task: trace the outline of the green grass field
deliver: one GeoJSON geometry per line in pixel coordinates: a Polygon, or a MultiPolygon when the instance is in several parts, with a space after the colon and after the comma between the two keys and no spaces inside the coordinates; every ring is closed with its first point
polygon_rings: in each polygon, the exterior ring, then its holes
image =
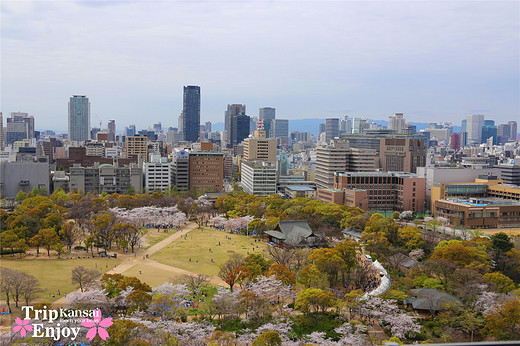
{"type": "Polygon", "coordinates": [[[170,282],[179,276],[174,273],[142,263],[139,263],[122,273],[123,275],[128,276],[133,276],[146,283],[152,287],[156,287],[165,283],[170,282]]]}
{"type": "Polygon", "coordinates": [[[195,229],[187,234],[187,236],[177,240],[158,252],[152,255],[151,259],[164,264],[194,272],[212,276],[217,276],[219,271],[219,266],[227,260],[231,254],[235,252],[245,255],[249,253],[260,253],[265,255],[265,243],[255,242],[256,237],[242,235],[232,234],[222,231],[217,231],[211,228],[206,228],[203,230],[195,229]],[[212,258],[215,262],[210,262],[212,258]]]}
{"type": "Polygon", "coordinates": [[[146,243],[147,244],[143,247],[146,248],[146,249],[154,245],[175,233],[175,231],[170,229],[168,233],[164,233],[164,229],[159,232],[158,233],[157,229],[148,229],[146,233],[143,238],[143,239],[146,243]]]}
{"type": "Polygon", "coordinates": [[[36,300],[38,302],[53,302],[61,297],[77,288],[71,281],[71,273],[73,268],[80,266],[91,269],[97,269],[99,272],[104,273],[121,262],[117,259],[100,258],[70,259],[32,259],[26,260],[22,259],[3,257],[0,261],[0,266],[31,274],[39,280],[40,286],[44,291],[36,300]],[[57,290],[60,290],[61,295],[57,295],[57,290]]]}

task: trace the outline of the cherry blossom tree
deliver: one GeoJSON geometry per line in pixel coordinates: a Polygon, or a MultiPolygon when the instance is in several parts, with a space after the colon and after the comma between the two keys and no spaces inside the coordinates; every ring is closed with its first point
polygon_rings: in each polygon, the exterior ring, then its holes
{"type": "Polygon", "coordinates": [[[67,295],[66,300],[66,307],[70,309],[94,309],[98,308],[102,310],[103,314],[108,314],[113,303],[106,297],[106,293],[104,290],[97,288],[91,289],[81,292],[82,291],[75,291],[67,295]]]}
{"type": "Polygon", "coordinates": [[[401,339],[406,338],[407,334],[412,334],[420,332],[420,325],[416,324],[411,316],[408,315],[399,309],[394,300],[385,300],[376,297],[368,296],[363,302],[360,308],[360,315],[377,320],[381,325],[389,325],[392,335],[401,339]]]}
{"type": "Polygon", "coordinates": [[[413,216],[413,211],[409,210],[407,211],[403,211],[400,215],[400,219],[409,220],[411,220],[413,216]]]}
{"type": "Polygon", "coordinates": [[[225,226],[228,220],[225,218],[221,216],[216,216],[209,220],[210,225],[211,225],[217,228],[221,228],[225,226]]]}

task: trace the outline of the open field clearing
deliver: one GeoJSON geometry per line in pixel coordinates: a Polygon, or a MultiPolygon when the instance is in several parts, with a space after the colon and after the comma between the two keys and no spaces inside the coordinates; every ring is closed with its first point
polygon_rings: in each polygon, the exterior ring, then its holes
{"type": "Polygon", "coordinates": [[[261,253],[265,255],[265,251],[266,244],[259,241],[256,237],[233,234],[223,231],[218,231],[212,228],[204,228],[203,230],[195,229],[187,234],[187,235],[168,245],[164,248],[151,256],[151,259],[160,263],[194,272],[216,277],[219,271],[219,266],[227,260],[232,253],[239,253],[245,255],[249,253],[261,253]]]}
{"type": "Polygon", "coordinates": [[[98,257],[94,258],[56,259],[45,259],[45,255],[40,255],[40,259],[27,259],[9,258],[5,257],[0,260],[0,266],[20,271],[34,276],[39,280],[41,288],[45,291],[36,298],[36,302],[52,302],[75,290],[77,287],[71,283],[71,273],[74,268],[78,266],[82,266],[89,269],[95,269],[102,273],[107,271],[120,264],[120,260],[112,258],[111,259],[98,257]],[[61,295],[56,294],[60,290],[61,295]]]}

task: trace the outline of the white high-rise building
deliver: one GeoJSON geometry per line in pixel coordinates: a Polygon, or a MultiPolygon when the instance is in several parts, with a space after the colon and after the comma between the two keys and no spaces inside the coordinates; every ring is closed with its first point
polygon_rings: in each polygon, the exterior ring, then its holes
{"type": "Polygon", "coordinates": [[[161,191],[165,191],[169,189],[173,186],[173,164],[166,158],[159,155],[151,155],[150,162],[146,162],[143,164],[143,168],[145,179],[145,187],[148,192],[161,191]]]}
{"type": "Polygon", "coordinates": [[[390,130],[394,130],[398,133],[402,133],[406,132],[404,131],[406,127],[406,120],[403,115],[403,113],[394,113],[394,115],[390,116],[389,117],[388,123],[388,127],[390,130]]]}
{"type": "Polygon", "coordinates": [[[468,144],[476,143],[480,144],[482,137],[482,128],[484,124],[484,115],[478,114],[468,115],[466,124],[467,140],[468,144]]]}

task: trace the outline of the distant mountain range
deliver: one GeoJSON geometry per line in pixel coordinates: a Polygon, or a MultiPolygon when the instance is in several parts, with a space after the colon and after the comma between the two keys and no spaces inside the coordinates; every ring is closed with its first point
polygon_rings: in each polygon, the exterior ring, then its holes
{"type": "MultiPolygon", "coordinates": [[[[309,132],[314,135],[318,135],[319,128],[319,124],[325,123],[325,119],[315,118],[311,118],[307,119],[289,119],[289,131],[309,132]]],[[[212,131],[224,131],[224,123],[222,122],[212,124],[212,131]]],[[[422,123],[410,122],[410,124],[415,125],[418,131],[423,129],[427,129],[429,124],[427,123],[422,123]]],[[[367,119],[371,122],[374,122],[380,125],[388,126],[388,121],[383,120],[379,120],[367,119]]],[[[454,126],[454,132],[461,132],[461,127],[459,126],[454,126]]]]}

